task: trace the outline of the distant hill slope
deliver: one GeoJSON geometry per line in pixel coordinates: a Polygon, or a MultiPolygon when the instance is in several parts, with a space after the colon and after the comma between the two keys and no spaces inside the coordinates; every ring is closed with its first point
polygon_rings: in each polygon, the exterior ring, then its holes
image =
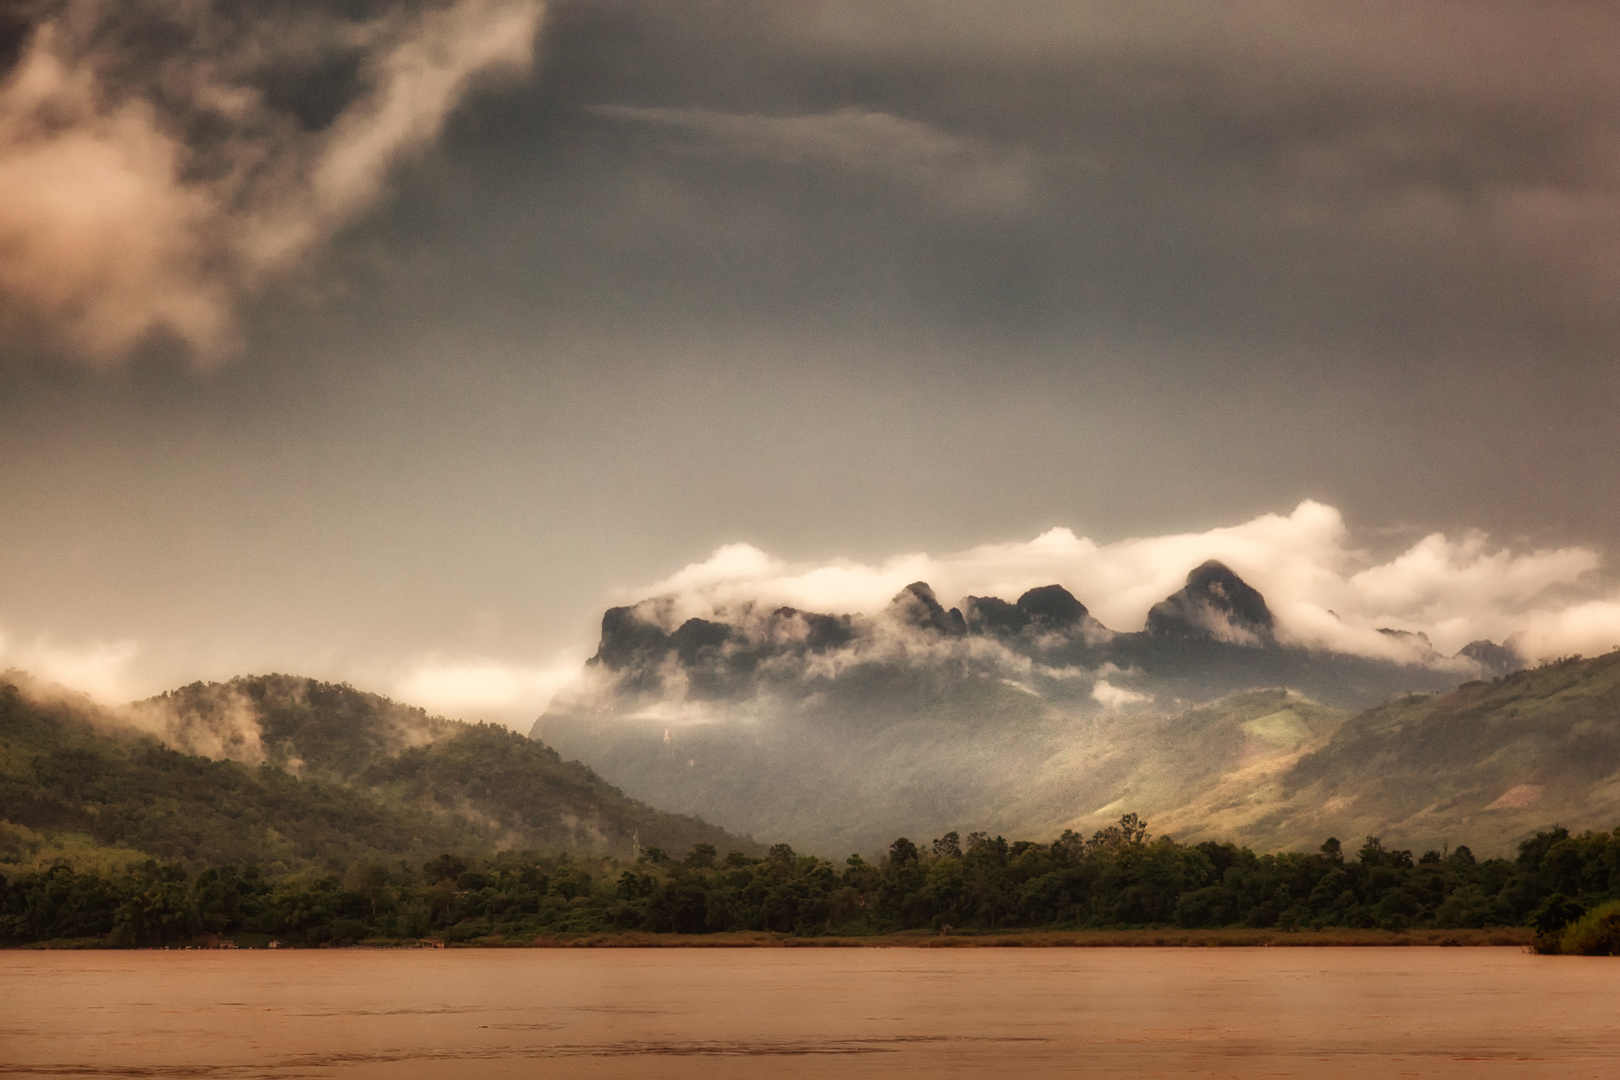
{"type": "Polygon", "coordinates": [[[91,861],[112,851],[193,862],[339,866],[357,859],[486,853],[502,847],[584,851],[628,857],[637,843],[683,852],[699,841],[753,852],[759,846],[692,818],[662,813],[625,796],[587,768],[504,728],[444,720],[352,688],[280,675],[192,685],[121,712],[27,693],[13,680],[0,682],[0,822],[0,862],[15,862],[30,851],[78,852],[91,861]],[[236,758],[219,760],[170,748],[164,741],[185,749],[204,748],[236,758]]]}
{"type": "MultiPolygon", "coordinates": [[[[1120,783],[1120,803],[1149,816],[1155,828],[1185,839],[1222,838],[1269,850],[1309,848],[1330,834],[1350,842],[1377,835],[1388,844],[1420,850],[1464,843],[1481,853],[1503,854],[1536,831],[1558,823],[1574,830],[1605,827],[1620,815],[1620,651],[1592,659],[1568,659],[1486,681],[1469,682],[1448,695],[1405,695],[1301,738],[1291,750],[1239,761],[1230,754],[1217,768],[1199,770],[1192,764],[1219,749],[1189,750],[1184,740],[1193,731],[1212,732],[1194,713],[1165,723],[1165,750],[1120,783]]],[[[1069,826],[1085,829],[1118,809],[1114,804],[1073,819],[1069,826]]],[[[1274,717],[1242,723],[1242,729],[1280,728],[1274,717]]]]}
{"type": "Polygon", "coordinates": [[[1088,835],[1132,811],[1151,815],[1154,823],[1194,795],[1288,768],[1306,748],[1322,745],[1350,714],[1278,689],[1249,692],[1177,714],[1112,711],[1075,718],[994,680],[980,679],[976,685],[918,688],[905,707],[885,708],[878,717],[827,706],[773,714],[752,728],[726,723],[667,730],[659,720],[619,720],[595,730],[595,756],[603,770],[667,806],[729,815],[754,830],[824,854],[880,851],[893,835],[936,836],[953,830],[1050,837],[1069,827],[1088,835]]]}
{"type": "Polygon", "coordinates": [[[1573,829],[1596,828],[1620,817],[1620,651],[1591,659],[1570,658],[1486,682],[1469,683],[1449,695],[1402,698],[1354,717],[1321,749],[1304,757],[1281,778],[1282,816],[1295,822],[1295,833],[1323,813],[1355,824],[1358,834],[1382,834],[1402,843],[1423,844],[1469,837],[1503,847],[1554,821],[1573,829]]]}

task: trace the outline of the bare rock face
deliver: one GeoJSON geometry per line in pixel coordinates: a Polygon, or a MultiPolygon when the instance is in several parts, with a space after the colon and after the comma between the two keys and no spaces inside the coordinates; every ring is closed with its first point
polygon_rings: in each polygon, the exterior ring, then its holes
{"type": "Polygon", "coordinates": [[[991,635],[1014,635],[1020,633],[1028,623],[1028,616],[1017,605],[997,597],[968,596],[964,602],[965,619],[972,633],[991,635]]]}
{"type": "Polygon", "coordinates": [[[1211,559],[1190,572],[1184,588],[1153,607],[1147,617],[1147,632],[1154,636],[1213,640],[1245,645],[1262,646],[1275,644],[1275,620],[1262,595],[1221,562],[1211,559]]]}
{"type": "Polygon", "coordinates": [[[1031,624],[1043,629],[1062,630],[1077,626],[1087,619],[1089,613],[1086,607],[1063,587],[1056,584],[1029,589],[1017,600],[1017,608],[1031,624]]]}
{"type": "Polygon", "coordinates": [[[1043,633],[1069,633],[1093,623],[1086,606],[1061,585],[1054,584],[1029,589],[1014,604],[997,597],[968,596],[964,604],[966,622],[970,632],[997,635],[1014,635],[1026,632],[1043,633]]]}
{"type": "Polygon", "coordinates": [[[668,635],[657,626],[640,618],[633,607],[614,607],[604,613],[598,652],[592,660],[616,669],[626,668],[650,659],[660,659],[669,647],[668,635]]]}
{"type": "Polygon", "coordinates": [[[1494,677],[1509,674],[1524,667],[1524,660],[1509,646],[1482,639],[1471,642],[1463,647],[1457,654],[1473,660],[1481,666],[1486,673],[1494,677]]]}
{"type": "Polygon", "coordinates": [[[906,586],[891,602],[891,611],[903,622],[915,627],[934,630],[948,636],[966,636],[967,627],[963,614],[959,609],[953,608],[948,611],[940,604],[931,586],[925,582],[918,581],[906,586]]]}

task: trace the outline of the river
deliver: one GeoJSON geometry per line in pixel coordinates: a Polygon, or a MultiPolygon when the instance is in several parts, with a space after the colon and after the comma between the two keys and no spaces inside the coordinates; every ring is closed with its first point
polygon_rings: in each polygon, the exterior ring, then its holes
{"type": "Polygon", "coordinates": [[[610,1077],[652,1078],[855,1077],[1496,1077],[1612,1080],[1620,1066],[1620,959],[1539,957],[1504,948],[846,949],[841,948],[175,952],[0,952],[0,1077],[395,1080],[610,1077]]]}

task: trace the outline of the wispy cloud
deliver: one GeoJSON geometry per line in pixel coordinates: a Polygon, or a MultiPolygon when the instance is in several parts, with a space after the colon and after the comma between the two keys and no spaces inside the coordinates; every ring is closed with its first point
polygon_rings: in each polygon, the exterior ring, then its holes
{"type": "Polygon", "coordinates": [[[548,665],[535,665],[480,658],[427,657],[406,668],[394,679],[389,693],[398,700],[458,719],[493,721],[527,732],[558,690],[575,678],[579,670],[578,656],[559,657],[548,665]]]}
{"type": "Polygon", "coordinates": [[[0,633],[0,670],[19,669],[39,680],[83,693],[103,704],[120,704],[128,699],[132,664],[140,650],[133,640],[96,641],[66,644],[46,636],[37,636],[27,641],[18,641],[0,633]]]}
{"type": "Polygon", "coordinates": [[[851,107],[825,113],[780,116],[730,113],[696,108],[601,106],[590,111],[607,118],[664,129],[684,136],[687,151],[764,162],[782,167],[822,170],[890,185],[912,196],[920,195],[952,209],[988,212],[1014,211],[1025,203],[1030,193],[1033,162],[1028,153],[999,147],[981,139],[950,133],[935,125],[887,113],[851,107]]]}
{"type": "Polygon", "coordinates": [[[70,0],[32,28],[16,65],[0,86],[0,310],[55,339],[92,364],[114,365],[151,334],[166,334],[184,344],[202,362],[216,361],[233,348],[235,310],[240,300],[309,258],[341,227],[376,202],[392,165],[434,139],[475,78],[485,72],[526,68],[542,13],[542,0],[391,0],[327,10],[238,11],[182,0],[70,0]]]}

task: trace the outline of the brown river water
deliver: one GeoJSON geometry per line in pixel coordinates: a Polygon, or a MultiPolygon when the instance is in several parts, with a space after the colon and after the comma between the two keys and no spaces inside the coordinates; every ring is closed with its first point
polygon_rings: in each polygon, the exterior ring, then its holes
{"type": "Polygon", "coordinates": [[[0,1077],[275,1078],[638,1078],[847,1077],[1557,1077],[1620,1077],[1620,959],[1539,957],[1504,948],[781,949],[777,948],[210,952],[0,952],[0,1077]]]}

